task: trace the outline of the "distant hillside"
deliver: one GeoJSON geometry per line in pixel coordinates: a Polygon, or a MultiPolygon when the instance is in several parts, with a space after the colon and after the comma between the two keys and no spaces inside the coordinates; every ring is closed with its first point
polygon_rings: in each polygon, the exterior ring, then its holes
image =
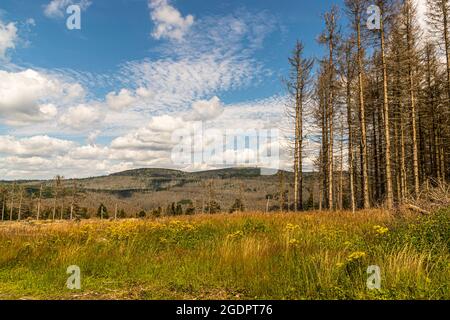
{"type": "MultiPolygon", "coordinates": [[[[131,170],[115,173],[108,176],[97,177],[75,180],[83,188],[93,190],[135,190],[160,191],[175,187],[179,187],[191,183],[198,183],[205,180],[212,179],[217,179],[221,180],[228,179],[245,179],[272,180],[274,176],[260,176],[260,169],[254,168],[234,168],[194,172],[187,172],[176,170],[152,168],[131,170]]],[[[285,171],[286,177],[292,174],[285,171]]]]}
{"type": "MultiPolygon", "coordinates": [[[[201,210],[210,193],[223,210],[228,210],[238,198],[242,199],[247,210],[265,210],[267,206],[267,198],[269,198],[269,207],[279,204],[277,199],[280,188],[280,178],[278,174],[272,175],[261,175],[260,168],[232,168],[194,172],[185,172],[177,170],[153,168],[143,168],[115,173],[107,176],[94,177],[82,179],[68,179],[63,181],[60,193],[64,194],[67,199],[71,199],[75,187],[79,198],[80,206],[87,208],[88,212],[94,214],[101,202],[110,208],[116,205],[133,214],[142,210],[150,210],[160,207],[164,208],[173,203],[193,203],[197,210],[201,210]]],[[[50,207],[54,196],[54,180],[45,181],[17,181],[16,185],[24,186],[30,198],[39,194],[40,185],[44,187],[43,197],[50,207]]],[[[285,190],[289,190],[286,200],[292,201],[293,179],[293,173],[283,171],[285,190]]],[[[304,187],[304,196],[306,202],[309,196],[313,174],[305,172],[304,187]]],[[[11,187],[12,181],[7,183],[11,187]]]]}

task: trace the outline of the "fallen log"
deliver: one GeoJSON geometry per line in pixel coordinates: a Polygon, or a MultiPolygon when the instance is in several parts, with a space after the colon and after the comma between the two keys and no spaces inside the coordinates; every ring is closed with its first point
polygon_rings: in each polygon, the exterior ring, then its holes
{"type": "Polygon", "coordinates": [[[432,213],[415,205],[409,204],[404,205],[409,209],[426,215],[430,215],[432,213]]]}

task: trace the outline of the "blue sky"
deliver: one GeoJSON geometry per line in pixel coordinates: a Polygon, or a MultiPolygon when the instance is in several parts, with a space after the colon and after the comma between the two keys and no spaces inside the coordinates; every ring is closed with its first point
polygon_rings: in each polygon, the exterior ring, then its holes
{"type": "MultiPolygon", "coordinates": [[[[29,46],[16,49],[14,53],[14,60],[26,64],[35,64],[45,68],[63,67],[103,73],[112,71],[120,64],[130,60],[135,60],[151,57],[159,57],[154,51],[162,42],[150,36],[154,24],[150,18],[146,0],[92,0],[92,4],[82,15],[82,31],[70,31],[65,29],[65,19],[50,19],[44,14],[43,7],[49,2],[45,0],[32,1],[28,0],[3,0],[1,6],[3,20],[23,22],[32,17],[37,24],[27,35],[27,40],[31,42],[29,46]]],[[[340,1],[294,1],[290,0],[274,1],[211,1],[197,0],[181,1],[171,1],[184,14],[191,14],[198,18],[217,15],[236,14],[243,10],[252,13],[266,12],[274,21],[274,31],[269,36],[264,50],[269,50],[267,62],[277,67],[281,64],[277,61],[287,56],[294,40],[300,37],[312,52],[318,49],[315,39],[322,27],[320,15],[334,3],[340,3],[340,1]]],[[[264,56],[261,52],[259,59],[264,56]]]]}
{"type": "MultiPolygon", "coordinates": [[[[150,20],[147,0],[94,0],[87,10],[82,13],[82,27],[81,31],[69,30],[65,27],[65,18],[52,19],[45,16],[43,8],[50,1],[44,0],[37,1],[23,0],[4,0],[1,6],[3,20],[23,22],[32,17],[37,25],[24,31],[27,44],[17,47],[11,60],[19,65],[49,69],[56,68],[65,68],[99,74],[110,74],[116,72],[119,66],[129,61],[147,58],[158,59],[167,55],[158,53],[162,41],[149,36],[155,24],[150,20]]],[[[296,39],[300,39],[305,42],[306,54],[315,56],[322,52],[315,39],[322,28],[321,14],[335,3],[338,4],[342,1],[304,1],[300,0],[264,1],[211,1],[197,0],[171,1],[182,14],[191,14],[199,19],[206,16],[238,15],[241,11],[251,15],[265,12],[274,25],[268,32],[262,47],[254,53],[254,58],[260,61],[273,72],[273,75],[257,88],[227,95],[227,102],[237,102],[241,99],[254,98],[270,95],[281,89],[279,78],[286,70],[286,59],[296,39]]],[[[115,88],[99,88],[106,90],[115,88]]]]}
{"type": "Polygon", "coordinates": [[[209,168],[207,164],[184,167],[171,162],[171,132],[181,127],[192,126],[194,121],[206,121],[210,127],[246,129],[277,128],[286,100],[281,78],[287,74],[287,58],[297,39],[304,41],[307,56],[320,57],[323,49],[315,41],[323,27],[321,15],[334,4],[341,5],[341,1],[280,0],[276,1],[156,0],[2,0],[0,7],[0,164],[0,176],[10,179],[30,177],[47,178],[59,173],[69,177],[97,175],[138,167],[174,167],[190,170],[209,168]],[[81,30],[67,30],[65,9],[72,4],[81,4],[81,30]]]}

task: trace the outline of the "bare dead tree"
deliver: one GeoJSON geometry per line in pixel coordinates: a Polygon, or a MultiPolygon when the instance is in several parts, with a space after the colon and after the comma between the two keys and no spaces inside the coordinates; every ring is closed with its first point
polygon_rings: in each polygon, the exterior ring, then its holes
{"type": "Polygon", "coordinates": [[[338,23],[338,9],[335,5],[330,11],[324,14],[325,30],[319,37],[319,42],[327,47],[328,53],[326,68],[327,78],[327,88],[326,113],[328,138],[327,145],[327,154],[328,158],[327,165],[328,187],[328,208],[333,211],[334,207],[334,118],[336,82],[335,50],[338,46],[340,41],[340,33],[338,23]]]}
{"type": "Polygon", "coordinates": [[[42,198],[43,185],[41,183],[40,187],[38,200],[37,209],[37,219],[39,222],[41,210],[42,198]]]}
{"type": "Polygon", "coordinates": [[[22,187],[21,186],[20,191],[19,205],[18,210],[18,219],[16,220],[20,221],[21,220],[22,206],[23,202],[23,198],[24,188],[22,187]]]}
{"type": "Polygon", "coordinates": [[[359,111],[360,135],[361,156],[362,164],[361,162],[362,178],[362,191],[363,205],[365,209],[370,208],[368,163],[367,138],[367,129],[365,116],[366,112],[365,107],[364,92],[365,88],[364,83],[364,67],[363,63],[364,57],[364,49],[362,43],[362,33],[361,29],[363,13],[366,8],[364,0],[346,0],[345,3],[352,23],[353,29],[356,35],[357,57],[358,83],[359,111]]]}
{"type": "Polygon", "coordinates": [[[14,182],[13,187],[11,193],[11,197],[10,214],[10,221],[14,220],[13,219],[13,215],[14,205],[15,191],[16,185],[14,182]]]}
{"type": "Polygon", "coordinates": [[[304,45],[298,40],[289,60],[290,68],[291,66],[289,77],[285,81],[290,100],[286,114],[293,120],[294,128],[294,132],[293,136],[294,142],[294,199],[294,211],[303,210],[303,136],[304,108],[306,103],[310,97],[311,71],[314,63],[313,59],[304,58],[304,45]]]}

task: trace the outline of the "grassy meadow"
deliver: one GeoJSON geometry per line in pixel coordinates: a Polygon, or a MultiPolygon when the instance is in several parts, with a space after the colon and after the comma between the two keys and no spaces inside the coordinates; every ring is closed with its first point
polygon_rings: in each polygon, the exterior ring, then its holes
{"type": "Polygon", "coordinates": [[[250,213],[188,216],[142,220],[87,220],[75,222],[0,222],[0,299],[450,299],[450,210],[442,210],[430,216],[421,216],[410,213],[394,214],[381,210],[370,210],[356,213],[343,212],[339,213],[315,212],[300,214],[272,214],[250,213]],[[81,290],[66,289],[66,268],[75,264],[81,268],[81,290]],[[367,290],[367,267],[376,264],[381,268],[381,290],[367,290]]]}

